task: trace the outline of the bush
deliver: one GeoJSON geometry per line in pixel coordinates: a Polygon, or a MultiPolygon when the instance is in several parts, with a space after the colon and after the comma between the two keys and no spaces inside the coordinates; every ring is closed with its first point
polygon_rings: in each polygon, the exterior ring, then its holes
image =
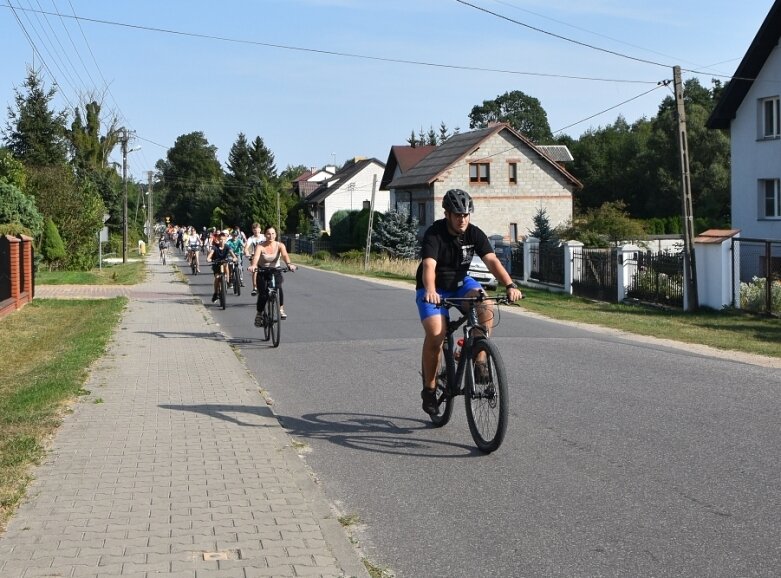
{"type": "Polygon", "coordinates": [[[5,224],[17,224],[24,228],[30,236],[36,237],[40,235],[43,229],[43,218],[37,207],[34,199],[24,193],[16,186],[6,183],[0,182],[0,223],[5,224]]]}
{"type": "MultiPolygon", "coordinates": [[[[740,283],[740,308],[753,311],[764,311],[766,308],[766,278],[753,277],[751,283],[740,283]]],[[[773,281],[771,288],[771,310],[775,312],[781,312],[781,281],[773,281]]]]}
{"type": "Polygon", "coordinates": [[[328,251],[322,250],[316,252],[312,255],[312,259],[316,261],[326,261],[330,259],[330,255],[328,251]]]}
{"type": "Polygon", "coordinates": [[[50,266],[63,260],[66,256],[66,252],[64,244],[55,224],[49,217],[45,218],[44,227],[40,250],[42,257],[50,266]]]}

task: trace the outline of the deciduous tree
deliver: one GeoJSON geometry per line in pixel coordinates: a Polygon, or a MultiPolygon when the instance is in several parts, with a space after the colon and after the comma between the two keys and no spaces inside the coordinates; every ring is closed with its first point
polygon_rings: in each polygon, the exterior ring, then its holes
{"type": "Polygon", "coordinates": [[[515,90],[498,96],[492,100],[485,100],[482,105],[475,105],[469,115],[470,128],[483,128],[494,122],[505,122],[537,144],[547,144],[553,140],[546,113],[538,99],[530,96],[519,90],[515,90]]]}

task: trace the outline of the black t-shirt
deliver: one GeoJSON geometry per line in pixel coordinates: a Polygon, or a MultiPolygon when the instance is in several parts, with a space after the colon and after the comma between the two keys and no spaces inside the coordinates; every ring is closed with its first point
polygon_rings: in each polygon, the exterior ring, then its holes
{"type": "Polygon", "coordinates": [[[212,261],[219,261],[227,259],[231,253],[231,249],[227,245],[221,246],[217,245],[213,247],[212,261]]]}
{"type": "MultiPolygon", "coordinates": [[[[481,257],[494,252],[487,237],[483,231],[470,223],[463,235],[453,235],[448,231],[446,219],[436,220],[424,233],[421,251],[421,259],[432,258],[437,262],[435,271],[437,289],[448,291],[454,291],[467,274],[471,263],[472,257],[476,254],[481,257]]],[[[422,270],[422,261],[416,272],[416,289],[423,289],[422,270]]]]}

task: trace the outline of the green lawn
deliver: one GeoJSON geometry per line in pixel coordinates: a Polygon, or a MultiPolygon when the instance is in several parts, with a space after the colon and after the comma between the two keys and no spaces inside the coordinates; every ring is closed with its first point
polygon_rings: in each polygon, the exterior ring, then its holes
{"type": "Polygon", "coordinates": [[[52,271],[40,270],[36,272],[35,280],[36,284],[45,285],[60,285],[65,284],[88,285],[130,285],[139,283],[143,281],[146,273],[144,262],[131,262],[118,264],[88,271],[52,271]]]}
{"type": "Polygon", "coordinates": [[[29,478],[29,467],[40,459],[43,454],[45,441],[58,425],[66,404],[81,392],[91,363],[103,354],[127,300],[123,298],[105,300],[37,300],[0,320],[0,330],[7,336],[4,355],[0,357],[0,529],[11,514],[22,497],[29,478]]]}

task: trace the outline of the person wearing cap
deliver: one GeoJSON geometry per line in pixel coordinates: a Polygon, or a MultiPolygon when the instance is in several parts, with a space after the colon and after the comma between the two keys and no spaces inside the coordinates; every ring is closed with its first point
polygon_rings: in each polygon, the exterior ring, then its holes
{"type": "MultiPolygon", "coordinates": [[[[477,297],[483,290],[481,285],[467,274],[473,257],[476,253],[498,280],[505,285],[508,300],[512,302],[522,298],[521,293],[497,257],[485,233],[469,221],[474,208],[473,201],[468,193],[459,189],[451,189],[444,194],[442,205],[446,218],[434,222],[424,234],[421,250],[421,260],[416,273],[416,302],[425,334],[422,352],[423,387],[421,394],[423,411],[431,415],[438,415],[439,411],[436,393],[436,377],[441,349],[446,335],[448,312],[439,306],[442,298],[477,297]]],[[[490,309],[482,306],[478,311],[480,322],[490,333],[491,325],[490,309]]],[[[488,371],[483,359],[481,367],[479,357],[475,364],[475,372],[488,371]]]]}
{"type": "Polygon", "coordinates": [[[212,247],[207,257],[207,261],[211,262],[216,261],[221,263],[212,263],[212,268],[214,275],[214,290],[212,298],[212,303],[216,302],[218,298],[219,278],[220,274],[228,275],[227,264],[221,261],[231,259],[235,261],[237,257],[231,248],[227,246],[226,241],[228,236],[226,231],[221,231],[217,237],[217,242],[212,247]]]}
{"type": "MultiPolygon", "coordinates": [[[[237,265],[239,268],[239,273],[240,285],[244,287],[242,271],[242,266],[244,251],[244,242],[240,236],[240,232],[238,228],[234,228],[231,233],[230,237],[225,244],[234,252],[238,259],[237,265]]],[[[229,286],[231,286],[232,278],[229,278],[229,286]]]]}

